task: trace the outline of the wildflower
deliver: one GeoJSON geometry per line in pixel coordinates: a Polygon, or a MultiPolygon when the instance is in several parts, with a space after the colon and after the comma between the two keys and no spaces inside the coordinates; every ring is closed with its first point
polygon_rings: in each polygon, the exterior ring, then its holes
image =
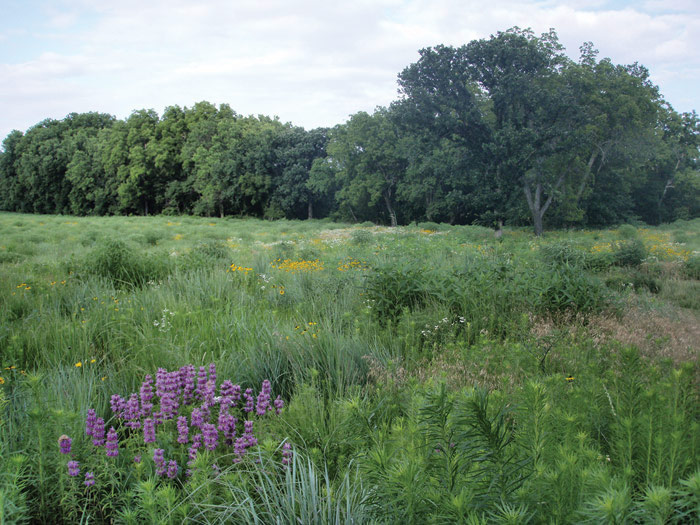
{"type": "Polygon", "coordinates": [[[162,476],[166,473],[165,461],[164,456],[164,449],[155,449],[153,454],[153,458],[154,462],[157,467],[157,475],[162,476]]]}
{"type": "Polygon", "coordinates": [[[96,362],[96,358],[95,360],[94,358],[90,360],[90,363],[93,364],[96,362]]]}
{"type": "Polygon", "coordinates": [[[187,420],[185,416],[179,416],[177,422],[177,427],[178,435],[177,442],[181,444],[186,444],[188,441],[188,435],[189,429],[187,424],[187,420]]]}
{"type": "Polygon", "coordinates": [[[82,362],[80,361],[76,363],[75,364],[74,366],[78,368],[82,367],[82,362]]]}
{"type": "Polygon", "coordinates": [[[96,413],[94,409],[90,409],[87,412],[86,421],[86,425],[85,434],[92,437],[94,433],[94,429],[97,419],[96,413]]]}
{"type": "Polygon", "coordinates": [[[136,430],[141,428],[140,414],[140,410],[138,397],[134,392],[129,398],[129,399],[126,403],[125,409],[122,415],[123,418],[127,420],[126,426],[136,430]]]}
{"type": "Polygon", "coordinates": [[[205,448],[211,451],[215,450],[218,444],[218,433],[217,429],[215,425],[209,423],[205,423],[202,427],[202,434],[205,448]]]}
{"type": "Polygon", "coordinates": [[[167,476],[168,478],[172,479],[176,477],[178,472],[178,466],[176,461],[171,459],[168,463],[167,476]]]}
{"type": "Polygon", "coordinates": [[[146,416],[150,414],[153,406],[151,402],[153,397],[152,384],[152,378],[150,375],[146,375],[140,389],[141,413],[142,416],[146,416]]]}
{"type": "Polygon", "coordinates": [[[153,443],[156,441],[155,432],[155,424],[153,418],[148,418],[144,420],[144,427],[143,425],[144,433],[144,443],[153,443]]]}
{"type": "Polygon", "coordinates": [[[70,453],[71,449],[72,439],[65,434],[58,437],[58,443],[60,447],[60,452],[66,455],[70,453]]]}
{"type": "Polygon", "coordinates": [[[287,465],[291,462],[292,453],[291,449],[291,445],[289,442],[285,442],[283,446],[282,459],[282,464],[287,465]]]}
{"type": "Polygon", "coordinates": [[[252,392],[253,394],[252,388],[247,388],[243,396],[246,400],[246,406],[244,407],[244,411],[247,412],[252,412],[254,409],[254,402],[252,392]]]}
{"type": "Polygon", "coordinates": [[[126,408],[126,402],[121,396],[117,394],[112,394],[110,401],[110,406],[113,412],[116,417],[120,418],[126,408]]]}
{"type": "Polygon", "coordinates": [[[269,380],[264,380],[262,385],[262,389],[257,398],[256,413],[261,416],[266,414],[267,411],[272,409],[271,408],[269,403],[270,399],[270,395],[271,387],[269,380]]]}
{"type": "Polygon", "coordinates": [[[73,477],[78,476],[79,472],[79,465],[78,461],[72,460],[67,463],[68,472],[69,476],[73,477]]]}
{"type": "Polygon", "coordinates": [[[93,486],[95,483],[94,475],[93,472],[88,472],[85,474],[85,478],[84,485],[87,487],[93,486]]]}
{"type": "Polygon", "coordinates": [[[0,376],[0,385],[5,384],[5,380],[4,378],[0,376]]]}
{"type": "Polygon", "coordinates": [[[209,368],[209,381],[213,382],[215,386],[216,380],[216,368],[215,363],[210,363],[209,368]]]}
{"type": "Polygon", "coordinates": [[[286,292],[282,289],[280,289],[279,293],[281,294],[279,295],[284,295],[285,293],[286,292]]]}
{"type": "Polygon", "coordinates": [[[116,430],[112,426],[107,434],[107,439],[105,447],[106,449],[106,455],[110,457],[114,457],[118,456],[118,436],[116,430]]]}
{"type": "Polygon", "coordinates": [[[104,445],[105,429],[105,422],[103,418],[97,417],[94,424],[92,431],[93,445],[97,447],[104,445]]]}
{"type": "Polygon", "coordinates": [[[274,400],[274,404],[276,411],[277,415],[281,414],[282,409],[284,405],[284,401],[281,398],[281,396],[279,396],[274,400]]]}
{"type": "Polygon", "coordinates": [[[573,382],[575,378],[572,376],[570,375],[565,378],[568,383],[573,382]]]}
{"type": "Polygon", "coordinates": [[[133,459],[133,460],[135,464],[139,464],[141,463],[142,457],[141,455],[135,455],[133,459]]]}

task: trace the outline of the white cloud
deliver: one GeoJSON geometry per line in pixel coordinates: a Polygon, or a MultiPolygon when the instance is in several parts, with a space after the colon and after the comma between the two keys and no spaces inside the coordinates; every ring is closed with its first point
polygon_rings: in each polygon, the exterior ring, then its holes
{"type": "Polygon", "coordinates": [[[190,105],[199,100],[228,104],[241,113],[277,114],[283,119],[308,127],[339,124],[354,112],[387,104],[396,97],[396,75],[417,58],[419,48],[439,44],[459,45],[516,25],[543,32],[553,26],[574,59],[582,42],[592,40],[601,53],[619,64],[637,61],[647,66],[667,97],[682,110],[700,106],[700,96],[691,86],[700,83],[700,7],[692,0],[628,2],[597,0],[495,0],[487,4],[480,0],[381,0],[337,3],[317,0],[237,2],[225,0],[174,0],[93,2],[88,0],[48,2],[31,21],[8,18],[0,26],[4,52],[0,50],[0,138],[14,128],[24,129],[46,117],[61,118],[71,111],[99,110],[125,117],[134,109],[151,108],[161,111],[170,104],[190,105]],[[22,55],[12,56],[12,50],[22,50],[22,55]]]}

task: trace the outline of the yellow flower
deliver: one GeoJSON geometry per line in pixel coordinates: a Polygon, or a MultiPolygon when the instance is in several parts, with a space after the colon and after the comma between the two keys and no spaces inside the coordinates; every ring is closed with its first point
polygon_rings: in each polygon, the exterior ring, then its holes
{"type": "Polygon", "coordinates": [[[284,295],[285,291],[281,289],[279,293],[281,294],[279,295],[284,295]]]}
{"type": "Polygon", "coordinates": [[[5,382],[4,378],[0,376],[0,385],[4,384],[5,382]]]}
{"type": "Polygon", "coordinates": [[[106,379],[106,376],[104,376],[100,379],[103,381],[107,380],[106,379]]]}
{"type": "Polygon", "coordinates": [[[90,362],[91,364],[96,362],[96,358],[95,360],[94,358],[90,360],[90,362]]]}
{"type": "Polygon", "coordinates": [[[75,365],[73,366],[80,368],[78,367],[82,367],[82,362],[78,361],[80,362],[75,363],[75,365]]]}
{"type": "Polygon", "coordinates": [[[571,376],[567,376],[566,379],[567,382],[573,382],[575,378],[574,377],[570,375],[571,376]]]}

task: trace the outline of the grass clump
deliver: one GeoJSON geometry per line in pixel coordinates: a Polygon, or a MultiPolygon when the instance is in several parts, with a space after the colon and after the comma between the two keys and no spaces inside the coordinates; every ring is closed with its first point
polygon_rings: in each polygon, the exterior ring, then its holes
{"type": "Polygon", "coordinates": [[[83,264],[83,268],[87,274],[106,278],[113,282],[115,286],[141,286],[150,281],[157,281],[169,273],[170,265],[164,257],[155,254],[147,255],[137,251],[118,239],[111,239],[98,244],[87,256],[83,264]]]}

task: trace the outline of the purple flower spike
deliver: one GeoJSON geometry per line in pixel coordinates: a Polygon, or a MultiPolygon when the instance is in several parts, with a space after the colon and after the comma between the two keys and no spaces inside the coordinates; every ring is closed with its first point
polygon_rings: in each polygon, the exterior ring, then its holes
{"type": "Polygon", "coordinates": [[[284,402],[279,395],[274,401],[275,410],[277,415],[281,414],[282,410],[284,406],[284,402]]]}
{"type": "Polygon", "coordinates": [[[157,475],[161,476],[165,475],[166,471],[166,463],[164,457],[164,449],[155,449],[153,454],[153,458],[154,462],[157,467],[157,472],[156,470],[157,475]]]}
{"type": "Polygon", "coordinates": [[[135,464],[140,464],[142,459],[142,456],[140,455],[135,455],[133,460],[135,464]]]}
{"type": "Polygon", "coordinates": [[[88,472],[85,474],[85,478],[84,485],[87,487],[94,486],[95,482],[95,480],[93,472],[88,472]]]}
{"type": "Polygon", "coordinates": [[[253,411],[254,409],[254,405],[253,392],[251,388],[247,388],[243,396],[246,400],[246,406],[244,407],[244,411],[248,413],[253,411]]]}
{"type": "Polygon", "coordinates": [[[117,394],[112,395],[110,400],[110,404],[112,411],[116,417],[121,418],[124,411],[126,407],[126,401],[117,394]]]}
{"type": "Polygon", "coordinates": [[[176,461],[171,459],[168,463],[167,473],[167,477],[171,479],[175,478],[177,476],[178,470],[178,466],[176,461]]]}
{"type": "Polygon", "coordinates": [[[72,439],[66,435],[61,435],[58,440],[59,445],[61,454],[66,454],[64,455],[70,454],[71,451],[72,439]]]}
{"type": "Polygon", "coordinates": [[[126,404],[125,408],[122,415],[127,421],[126,425],[134,430],[141,429],[139,400],[137,394],[133,393],[130,397],[126,404]]]}
{"type": "Polygon", "coordinates": [[[74,477],[79,475],[79,465],[78,461],[76,461],[72,460],[67,463],[68,472],[69,476],[74,477]]]}
{"type": "Polygon", "coordinates": [[[147,418],[144,422],[144,443],[153,443],[156,441],[155,430],[155,424],[153,419],[147,418]]]}
{"type": "Polygon", "coordinates": [[[181,444],[188,444],[188,436],[189,430],[186,417],[180,416],[177,421],[177,427],[178,435],[177,442],[181,444]]]}
{"type": "MultiPolygon", "coordinates": [[[[89,409],[87,413],[86,420],[86,429],[85,431],[87,436],[93,436],[94,428],[97,418],[95,409],[89,409]]],[[[114,412],[114,406],[113,409],[114,412]]],[[[114,396],[113,397],[114,400],[114,396]]]]}
{"type": "Polygon", "coordinates": [[[209,366],[209,381],[212,381],[215,385],[217,376],[216,375],[216,368],[215,363],[211,363],[209,366]]]}
{"type": "Polygon", "coordinates": [[[150,416],[153,406],[151,402],[153,397],[152,382],[152,378],[150,375],[146,375],[144,381],[141,386],[140,392],[141,408],[141,416],[150,416]]]}
{"type": "Polygon", "coordinates": [[[118,456],[118,436],[116,430],[112,426],[107,434],[107,439],[105,447],[106,449],[106,455],[109,457],[114,457],[118,456]]]}
{"type": "Polygon", "coordinates": [[[96,420],[92,430],[93,441],[93,445],[97,447],[104,445],[105,431],[105,423],[103,418],[99,417],[96,420]]]}
{"type": "Polygon", "coordinates": [[[183,392],[183,404],[187,405],[191,403],[195,389],[195,369],[193,365],[186,365],[188,366],[181,367],[179,373],[179,380],[180,386],[183,392]]]}
{"type": "Polygon", "coordinates": [[[282,456],[282,464],[287,465],[291,462],[292,453],[291,449],[291,445],[289,442],[285,442],[283,446],[282,456]]]}
{"type": "Polygon", "coordinates": [[[199,369],[197,380],[197,386],[196,390],[197,396],[201,399],[203,396],[203,391],[205,387],[207,380],[207,371],[202,365],[199,369]]]}
{"type": "Polygon", "coordinates": [[[218,432],[216,426],[212,424],[205,423],[202,428],[202,432],[204,443],[205,448],[211,451],[215,450],[218,444],[218,432]]]}

